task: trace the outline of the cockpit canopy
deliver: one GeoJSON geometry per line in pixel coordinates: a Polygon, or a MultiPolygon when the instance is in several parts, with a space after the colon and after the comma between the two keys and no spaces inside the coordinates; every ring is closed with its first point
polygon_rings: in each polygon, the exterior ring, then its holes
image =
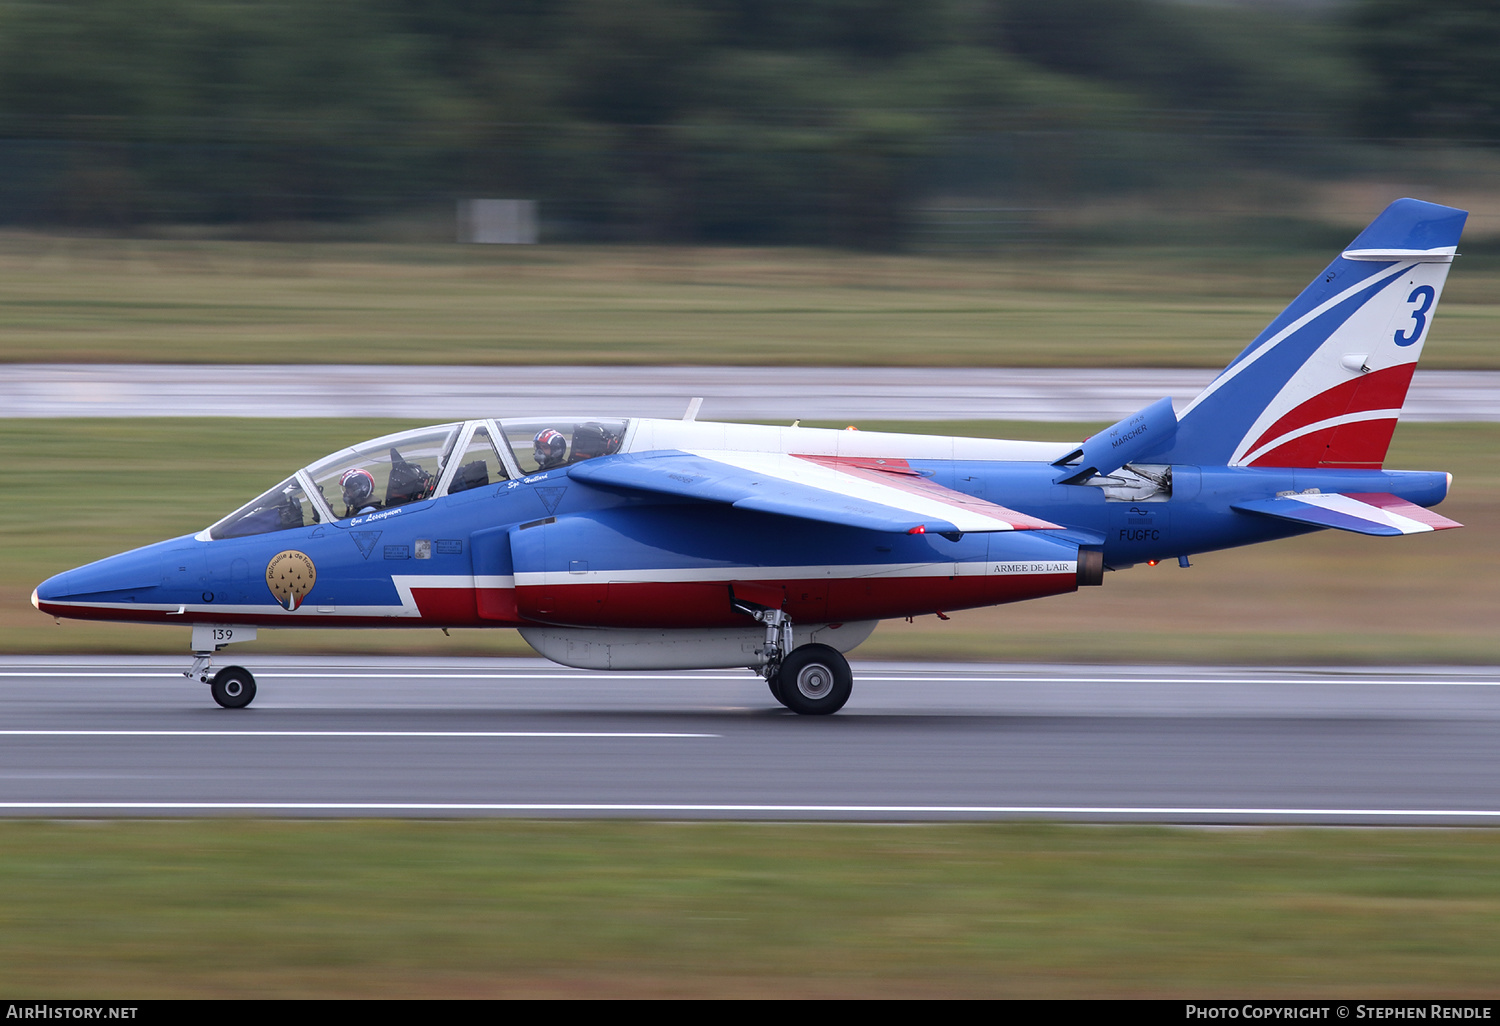
{"type": "Polygon", "coordinates": [[[200,537],[205,540],[241,537],[335,521],[468,490],[620,451],[627,421],[550,419],[458,422],[389,434],[339,451],[303,469],[208,528],[200,537]]]}

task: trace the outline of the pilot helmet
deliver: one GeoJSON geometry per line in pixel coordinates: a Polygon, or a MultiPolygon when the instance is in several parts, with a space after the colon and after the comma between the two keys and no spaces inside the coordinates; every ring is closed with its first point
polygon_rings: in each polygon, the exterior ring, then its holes
{"type": "Polygon", "coordinates": [[[352,510],[370,502],[374,494],[375,484],[373,477],[368,471],[361,468],[354,468],[344,472],[340,479],[340,485],[344,502],[352,510]]]}
{"type": "Polygon", "coordinates": [[[566,457],[567,441],[564,435],[556,429],[548,428],[538,432],[534,439],[534,457],[539,467],[545,468],[557,465],[566,457]]]}
{"type": "Polygon", "coordinates": [[[586,459],[606,455],[610,450],[608,446],[609,437],[603,425],[595,422],[588,422],[576,428],[573,438],[573,454],[575,459],[586,459]]]}

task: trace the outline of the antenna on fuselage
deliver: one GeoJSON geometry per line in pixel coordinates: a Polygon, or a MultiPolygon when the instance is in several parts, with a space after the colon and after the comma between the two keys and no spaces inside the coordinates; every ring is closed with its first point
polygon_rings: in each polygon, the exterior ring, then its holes
{"type": "Polygon", "coordinates": [[[704,401],[702,397],[695,397],[690,399],[687,409],[682,419],[686,422],[696,421],[696,417],[704,401]]]}

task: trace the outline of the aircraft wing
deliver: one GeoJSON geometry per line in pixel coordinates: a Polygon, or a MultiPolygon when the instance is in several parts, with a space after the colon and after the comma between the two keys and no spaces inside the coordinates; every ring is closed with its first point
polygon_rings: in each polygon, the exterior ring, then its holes
{"type": "Polygon", "coordinates": [[[1060,526],[939,485],[908,465],[906,460],[729,451],[688,452],[673,450],[632,454],[576,464],[568,468],[571,478],[592,484],[722,503],[745,509],[880,531],[916,533],[959,533],[1022,530],[1061,530],[1060,526]]]}
{"type": "Polygon", "coordinates": [[[1339,529],[1368,535],[1387,536],[1412,534],[1462,527],[1459,523],[1388,493],[1298,494],[1232,504],[1233,509],[1320,527],[1339,529]]]}

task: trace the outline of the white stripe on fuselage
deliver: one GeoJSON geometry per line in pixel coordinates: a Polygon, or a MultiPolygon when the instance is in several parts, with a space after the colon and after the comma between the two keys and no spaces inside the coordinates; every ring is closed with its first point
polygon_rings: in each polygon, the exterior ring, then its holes
{"type": "Polygon", "coordinates": [[[314,626],[320,616],[387,618],[417,618],[421,616],[413,591],[420,590],[484,588],[506,590],[521,587],[614,583],[731,583],[736,581],[827,580],[882,578],[947,578],[961,576],[1021,576],[1077,573],[1076,560],[1005,561],[783,566],[775,567],[716,566],[707,567],[541,572],[525,572],[514,575],[446,576],[393,575],[391,579],[400,597],[401,605],[318,605],[307,603],[293,612],[277,604],[90,602],[59,600],[47,604],[81,609],[180,613],[185,618],[211,614],[219,618],[235,616],[276,617],[286,619],[286,626],[314,626]]]}
{"type": "Polygon", "coordinates": [[[1040,442],[933,435],[723,423],[670,421],[645,418],[634,421],[626,452],[642,452],[668,450],[761,453],[796,453],[809,455],[947,461],[960,460],[1050,463],[1072,451],[1077,443],[1040,442]]]}
{"type": "Polygon", "coordinates": [[[421,616],[413,594],[414,589],[430,590],[447,589],[499,589],[506,590],[515,588],[515,578],[510,575],[478,575],[474,576],[458,575],[392,575],[391,580],[401,599],[401,613],[386,615],[421,616]]]}
{"type": "Polygon", "coordinates": [[[63,599],[49,604],[89,609],[150,611],[189,614],[276,616],[293,621],[310,621],[322,616],[398,618],[421,616],[412,592],[416,588],[427,590],[437,589],[514,588],[514,577],[507,575],[392,575],[390,579],[400,598],[400,604],[357,605],[304,602],[297,610],[288,610],[279,604],[221,603],[80,602],[63,599]]]}
{"type": "Polygon", "coordinates": [[[520,572],[515,575],[516,587],[525,587],[612,583],[728,583],[740,581],[814,580],[818,579],[919,578],[966,576],[1024,576],[1042,574],[1076,573],[1076,560],[992,561],[822,566],[738,567],[733,566],[623,570],[520,572]]]}

